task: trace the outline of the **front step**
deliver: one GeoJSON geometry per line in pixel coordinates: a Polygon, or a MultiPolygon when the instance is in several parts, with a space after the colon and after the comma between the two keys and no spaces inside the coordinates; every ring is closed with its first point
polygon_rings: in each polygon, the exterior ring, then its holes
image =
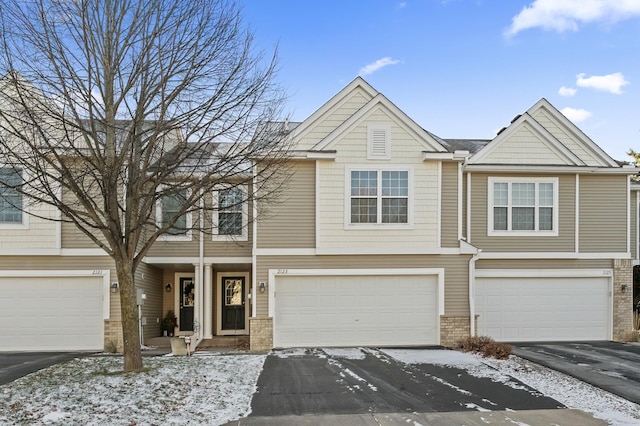
{"type": "MultiPolygon", "coordinates": [[[[248,349],[249,345],[249,335],[239,335],[237,336],[214,336],[210,339],[205,339],[197,346],[201,348],[212,347],[237,347],[235,346],[243,347],[248,349]]],[[[162,347],[170,347],[171,345],[170,341],[171,337],[156,337],[145,339],[145,346],[162,347]]]]}

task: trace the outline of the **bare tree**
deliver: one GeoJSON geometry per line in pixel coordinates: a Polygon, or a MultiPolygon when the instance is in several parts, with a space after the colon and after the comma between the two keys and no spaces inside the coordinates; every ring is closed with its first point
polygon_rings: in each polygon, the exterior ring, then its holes
{"type": "Polygon", "coordinates": [[[5,75],[0,84],[0,146],[3,158],[0,186],[21,197],[18,207],[33,203],[49,205],[60,211],[60,216],[46,218],[71,222],[114,260],[120,288],[124,346],[125,372],[143,369],[139,341],[134,271],[161,234],[207,226],[203,223],[184,221],[188,213],[215,207],[204,199],[221,183],[252,188],[236,203],[269,199],[277,195],[289,149],[273,123],[281,112],[284,96],[274,83],[275,59],[254,52],[252,34],[244,27],[239,8],[230,0],[6,0],[1,3],[2,36],[0,65],[5,75]],[[153,213],[157,203],[172,199],[172,209],[164,209],[159,222],[153,213]]]}

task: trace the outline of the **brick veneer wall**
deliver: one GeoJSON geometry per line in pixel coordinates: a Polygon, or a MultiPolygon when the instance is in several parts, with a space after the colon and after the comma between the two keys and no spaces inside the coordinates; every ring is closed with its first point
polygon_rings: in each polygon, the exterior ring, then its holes
{"type": "Polygon", "coordinates": [[[122,325],[121,321],[106,320],[104,323],[104,342],[105,348],[109,347],[111,342],[116,342],[117,352],[123,352],[123,344],[122,325]]]}
{"type": "Polygon", "coordinates": [[[629,337],[633,329],[633,267],[632,260],[628,259],[616,259],[614,263],[613,292],[613,341],[626,341],[629,337]],[[623,285],[626,285],[626,292],[622,290],[623,285]]]}
{"type": "Polygon", "coordinates": [[[273,318],[257,318],[253,317],[249,319],[250,333],[250,350],[255,351],[265,351],[273,348],[273,318]]]}
{"type": "MultiPolygon", "coordinates": [[[[460,316],[452,316],[442,315],[440,318],[440,341],[442,346],[451,347],[455,346],[457,341],[470,336],[470,317],[460,316]]],[[[475,330],[477,335],[477,316],[476,314],[475,330]]]]}

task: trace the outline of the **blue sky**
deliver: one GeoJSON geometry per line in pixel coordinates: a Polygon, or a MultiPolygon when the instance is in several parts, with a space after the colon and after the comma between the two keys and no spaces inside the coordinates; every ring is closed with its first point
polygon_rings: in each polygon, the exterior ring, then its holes
{"type": "Polygon", "coordinates": [[[269,51],[278,46],[280,71],[277,78],[289,95],[288,110],[293,120],[302,121],[359,74],[424,128],[444,138],[492,138],[496,132],[543,97],[568,116],[590,137],[615,159],[630,160],[626,153],[630,147],[640,151],[640,0],[379,0],[343,1],[240,0],[246,22],[252,27],[258,48],[269,51]]]}

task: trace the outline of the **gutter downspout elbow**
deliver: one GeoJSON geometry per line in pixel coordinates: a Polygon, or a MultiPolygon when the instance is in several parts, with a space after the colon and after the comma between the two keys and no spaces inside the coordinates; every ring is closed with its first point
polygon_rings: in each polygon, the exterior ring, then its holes
{"type": "Polygon", "coordinates": [[[469,265],[468,269],[469,279],[468,292],[470,319],[470,336],[473,337],[476,335],[475,302],[475,269],[476,262],[481,255],[482,250],[470,244],[463,240],[460,240],[461,247],[470,250],[467,252],[473,254],[469,261],[469,265]]]}

